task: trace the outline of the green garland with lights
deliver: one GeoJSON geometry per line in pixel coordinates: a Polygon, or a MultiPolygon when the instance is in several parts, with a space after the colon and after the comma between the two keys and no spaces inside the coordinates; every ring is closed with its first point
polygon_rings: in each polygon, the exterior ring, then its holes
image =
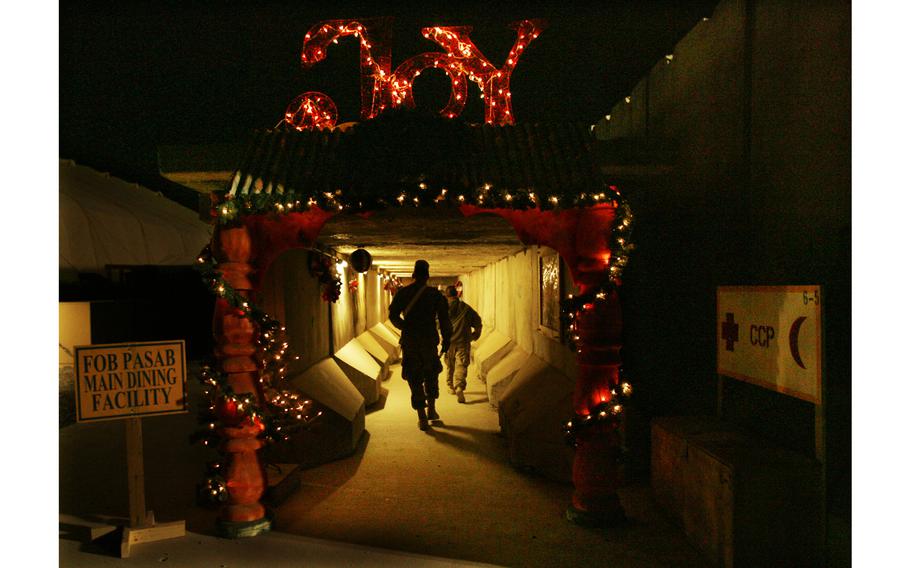
{"type": "MultiPolygon", "coordinates": [[[[631,242],[632,222],[633,217],[628,203],[615,189],[611,187],[615,192],[613,202],[616,207],[616,215],[611,233],[610,244],[611,252],[605,279],[600,285],[596,286],[583,295],[570,295],[561,301],[561,317],[566,325],[564,327],[573,331],[575,314],[587,304],[603,301],[621,285],[623,271],[628,264],[629,256],[636,246],[631,242]]],[[[569,338],[570,347],[574,349],[574,335],[569,338]]]]}
{"type": "MultiPolygon", "coordinates": [[[[240,423],[259,424],[262,429],[261,437],[268,443],[288,440],[293,433],[309,425],[323,413],[315,410],[313,402],[282,386],[287,370],[287,352],[289,345],[286,339],[285,328],[262,309],[239,293],[224,279],[211,252],[211,246],[207,245],[197,258],[197,268],[215,295],[226,300],[241,316],[249,319],[258,329],[255,357],[259,368],[258,379],[263,396],[263,405],[257,404],[257,396],[253,393],[236,393],[228,383],[226,373],[216,370],[213,365],[203,365],[199,376],[204,388],[205,404],[198,417],[203,427],[191,436],[191,442],[200,442],[208,447],[221,441],[220,429],[238,424],[225,424],[218,418],[218,403],[230,405],[242,416],[240,423]]],[[[202,503],[217,504],[227,499],[225,480],[221,474],[223,463],[216,461],[208,464],[204,481],[198,488],[198,497],[202,503]]]]}
{"type": "Polygon", "coordinates": [[[307,211],[314,208],[330,211],[366,212],[390,208],[436,206],[458,206],[468,204],[486,208],[494,208],[555,210],[609,204],[617,206],[617,212],[623,209],[624,200],[614,186],[605,186],[602,191],[575,193],[570,191],[554,192],[542,195],[527,189],[499,189],[490,184],[483,184],[472,191],[456,192],[442,186],[433,186],[429,183],[422,181],[414,183],[400,183],[390,188],[390,193],[366,201],[359,196],[348,197],[340,189],[334,192],[306,193],[291,190],[267,192],[258,191],[237,195],[227,192],[213,194],[214,203],[210,214],[221,225],[237,223],[244,216],[270,213],[279,214],[307,211]]]}
{"type": "Polygon", "coordinates": [[[632,385],[626,380],[624,371],[620,367],[620,384],[618,388],[611,389],[611,398],[591,408],[587,414],[576,414],[573,419],[566,422],[563,427],[565,440],[570,447],[577,447],[577,440],[578,434],[598,424],[604,424],[615,427],[619,427],[621,417],[632,394],[632,385]]]}

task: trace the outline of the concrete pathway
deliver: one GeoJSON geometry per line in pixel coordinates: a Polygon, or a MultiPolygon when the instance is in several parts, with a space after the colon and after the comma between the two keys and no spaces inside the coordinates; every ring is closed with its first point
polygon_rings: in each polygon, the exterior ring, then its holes
{"type": "MultiPolygon", "coordinates": [[[[415,412],[410,409],[407,388],[396,365],[390,379],[382,384],[386,394],[379,407],[367,413],[365,435],[354,456],[300,472],[301,487],[277,508],[272,533],[235,541],[213,537],[215,512],[194,506],[195,484],[201,480],[205,463],[216,455],[187,442],[197,425],[194,413],[143,419],[147,505],[160,521],[186,520],[187,537],[138,546],[130,559],[120,561],[104,543],[86,544],[61,524],[59,543],[60,567],[151,566],[234,568],[238,567],[347,566],[519,566],[702,567],[708,564],[653,504],[646,484],[623,489],[621,498],[630,520],[620,528],[594,529],[576,526],[563,519],[573,488],[569,485],[552,482],[509,466],[505,440],[498,435],[498,416],[488,403],[481,384],[470,378],[466,404],[457,404],[454,397],[444,393],[438,407],[441,418],[428,433],[419,431],[415,412]]],[[[128,511],[122,422],[114,421],[92,424],[74,424],[59,430],[59,513],[97,520],[101,516],[126,518],[128,511]]]]}
{"type": "Polygon", "coordinates": [[[683,536],[653,505],[647,487],[626,488],[621,497],[631,521],[622,527],[603,529],[582,528],[565,521],[564,513],[573,493],[570,485],[552,482],[509,466],[507,442],[499,434],[498,415],[489,405],[482,384],[470,378],[466,404],[460,404],[443,390],[437,409],[441,417],[427,433],[418,430],[416,413],[410,408],[408,390],[397,365],[383,387],[388,390],[383,409],[370,412],[366,417],[367,437],[355,456],[302,472],[300,489],[277,509],[275,530],[337,541],[508,566],[605,566],[678,567],[708,565],[683,536]]]}

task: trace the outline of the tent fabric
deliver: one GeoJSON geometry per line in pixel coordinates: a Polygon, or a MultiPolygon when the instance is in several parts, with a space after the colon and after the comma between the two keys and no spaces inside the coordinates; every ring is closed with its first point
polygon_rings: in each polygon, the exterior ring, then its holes
{"type": "Polygon", "coordinates": [[[211,241],[212,227],[198,218],[197,214],[156,192],[66,160],[61,160],[59,174],[59,266],[61,270],[74,270],[78,272],[104,272],[106,265],[191,265],[202,248],[211,241]]]}

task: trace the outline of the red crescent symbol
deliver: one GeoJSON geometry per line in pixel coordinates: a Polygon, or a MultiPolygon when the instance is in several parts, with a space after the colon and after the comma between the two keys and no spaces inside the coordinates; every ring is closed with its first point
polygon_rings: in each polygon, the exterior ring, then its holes
{"type": "Polygon", "coordinates": [[[795,361],[801,368],[806,369],[806,368],[801,359],[798,348],[798,339],[800,327],[806,318],[804,315],[795,320],[791,326],[789,334],[789,342],[791,354],[795,361]]]}

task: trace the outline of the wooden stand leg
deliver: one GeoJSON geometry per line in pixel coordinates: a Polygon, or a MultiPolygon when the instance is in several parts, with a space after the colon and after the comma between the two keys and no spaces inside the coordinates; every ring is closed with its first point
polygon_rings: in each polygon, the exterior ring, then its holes
{"type": "Polygon", "coordinates": [[[141,417],[133,417],[126,420],[127,473],[128,477],[129,506],[130,524],[123,529],[120,553],[122,558],[129,558],[132,545],[185,536],[185,524],[183,520],[167,523],[156,524],[153,512],[146,510],[144,486],[144,468],[141,417]]]}
{"type": "Polygon", "coordinates": [[[129,527],[124,527],[123,535],[121,541],[121,558],[128,558],[134,545],[157,541],[185,536],[185,521],[182,520],[173,522],[154,524],[148,527],[136,529],[129,527]]]}
{"type": "Polygon", "coordinates": [[[144,488],[144,472],[142,430],[141,417],[132,417],[125,420],[126,434],[128,487],[129,499],[129,517],[130,527],[139,528],[147,526],[147,519],[144,488]]]}

